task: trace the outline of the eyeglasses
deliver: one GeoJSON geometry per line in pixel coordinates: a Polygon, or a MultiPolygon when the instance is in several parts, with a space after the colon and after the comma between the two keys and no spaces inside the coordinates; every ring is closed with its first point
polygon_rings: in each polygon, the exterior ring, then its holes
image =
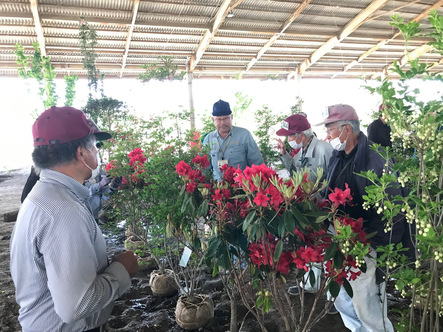
{"type": "Polygon", "coordinates": [[[214,121],[219,122],[221,122],[231,120],[231,116],[226,116],[228,117],[214,117],[214,121]]]}

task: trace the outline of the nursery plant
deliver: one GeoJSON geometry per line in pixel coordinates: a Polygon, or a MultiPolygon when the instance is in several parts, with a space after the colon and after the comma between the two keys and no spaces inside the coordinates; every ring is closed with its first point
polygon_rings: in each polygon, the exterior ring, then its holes
{"type": "Polygon", "coordinates": [[[185,71],[177,72],[179,66],[174,63],[174,56],[159,56],[156,63],[151,63],[143,65],[140,67],[146,71],[140,74],[139,74],[137,78],[144,83],[148,82],[152,80],[165,81],[179,80],[183,80],[186,73],[185,71]]]}
{"type": "Polygon", "coordinates": [[[387,78],[382,81],[375,87],[366,87],[372,92],[380,95],[384,104],[390,106],[383,109],[383,116],[391,127],[391,139],[401,142],[403,149],[412,151],[410,158],[404,158],[404,154],[399,154],[394,150],[387,148],[380,153],[388,160],[393,157],[397,160],[392,173],[384,174],[380,179],[376,179],[373,173],[369,172],[361,175],[371,180],[373,185],[367,188],[366,206],[375,206],[388,222],[386,232],[390,231],[393,216],[398,213],[403,213],[410,225],[412,234],[417,233],[412,238],[415,248],[416,261],[411,263],[406,260],[403,248],[390,246],[383,249],[383,262],[379,262],[386,272],[386,279],[393,278],[397,288],[405,298],[410,299],[410,309],[401,315],[402,319],[397,325],[397,331],[441,331],[442,327],[440,318],[443,313],[443,204],[442,200],[443,190],[443,99],[439,96],[429,101],[420,101],[420,90],[412,87],[412,79],[433,80],[443,84],[442,74],[429,71],[435,64],[422,61],[418,58],[409,57],[408,43],[415,38],[429,38],[433,51],[443,54],[443,18],[435,11],[431,11],[429,18],[430,26],[425,28],[416,22],[405,23],[403,19],[393,15],[391,24],[399,29],[406,42],[406,55],[409,59],[408,64],[402,67],[396,61],[391,69],[400,76],[400,81],[393,81],[387,78]],[[389,198],[388,193],[390,185],[397,175],[402,186],[409,191],[407,197],[399,197],[389,198]]]}
{"type": "MultiPolygon", "coordinates": [[[[16,56],[16,61],[20,68],[18,68],[18,76],[24,79],[33,79],[37,81],[39,90],[39,94],[43,102],[44,109],[46,109],[57,104],[58,98],[56,91],[56,85],[55,80],[56,76],[55,69],[51,64],[50,57],[41,55],[39,45],[36,41],[33,45],[34,51],[32,55],[26,55],[24,48],[20,43],[15,44],[16,49],[14,53],[16,56]]],[[[65,106],[71,106],[75,96],[75,86],[78,76],[73,74],[72,76],[64,76],[65,82],[65,106]]]]}
{"type": "MultiPolygon", "coordinates": [[[[325,183],[306,181],[307,174],[296,174],[289,180],[285,181],[278,177],[275,171],[263,165],[248,167],[243,171],[225,165],[222,169],[224,176],[221,182],[201,182],[205,179],[194,176],[194,166],[181,161],[177,166],[184,182],[188,197],[200,197],[199,200],[190,200],[185,203],[197,212],[196,217],[207,216],[204,220],[210,229],[205,257],[208,264],[212,267],[214,275],[221,272],[228,271],[243,303],[260,324],[262,331],[266,331],[264,316],[273,306],[282,319],[284,331],[309,331],[318,320],[326,314],[326,309],[316,316],[314,311],[322,292],[329,290],[333,297],[337,295],[342,285],[352,297],[352,289],[347,278],[351,280],[360,274],[359,269],[365,271],[364,257],[369,251],[368,238],[362,229],[362,220],[354,220],[345,216],[340,216],[338,206],[352,202],[349,189],[344,191],[337,189],[329,195],[330,205],[319,200],[320,191],[324,189],[325,183]],[[316,298],[314,306],[306,317],[302,299],[302,311],[296,314],[286,291],[286,274],[293,273],[300,277],[314,264],[325,264],[326,278],[321,281],[321,289],[316,298]],[[337,235],[327,235],[325,219],[330,220],[337,235]]],[[[236,331],[238,327],[231,320],[231,331],[236,331]]],[[[315,276],[310,274],[311,283],[315,283],[315,276]]],[[[306,282],[300,278],[297,282],[306,282]]],[[[198,163],[199,159],[192,162],[198,163]]]]}
{"type": "MultiPolygon", "coordinates": [[[[164,247],[165,231],[168,215],[175,219],[181,216],[179,196],[181,181],[175,174],[175,165],[180,160],[190,160],[192,149],[199,149],[199,138],[194,132],[182,130],[185,122],[190,120],[188,112],[174,114],[170,113],[145,120],[130,114],[124,119],[116,120],[112,138],[105,145],[109,150],[111,155],[107,170],[112,177],[123,177],[123,184],[119,191],[111,197],[111,202],[113,206],[113,216],[117,221],[126,220],[126,225],[137,239],[145,242],[151,252],[157,257],[162,257],[165,252],[164,247]],[[195,143],[193,148],[190,143],[195,143]]],[[[160,267],[165,266],[164,262],[157,262],[160,267]]]]}

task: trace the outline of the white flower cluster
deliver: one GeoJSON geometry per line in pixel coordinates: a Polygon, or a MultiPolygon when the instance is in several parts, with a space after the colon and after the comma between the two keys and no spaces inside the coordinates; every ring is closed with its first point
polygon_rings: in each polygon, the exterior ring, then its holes
{"type": "Polygon", "coordinates": [[[402,207],[401,212],[405,213],[406,219],[409,224],[412,224],[414,222],[415,218],[414,212],[413,211],[409,205],[410,204],[405,204],[403,208],[402,207]]]}
{"type": "Polygon", "coordinates": [[[347,256],[349,253],[351,249],[350,246],[351,244],[349,240],[346,240],[340,247],[341,250],[344,256],[347,256]]]}
{"type": "Polygon", "coordinates": [[[428,221],[430,220],[425,220],[415,219],[417,230],[419,235],[427,236],[432,226],[432,224],[428,221]]]}
{"type": "Polygon", "coordinates": [[[440,263],[443,263],[443,250],[439,248],[439,249],[436,250],[434,254],[435,259],[440,263]]]}
{"type": "Polygon", "coordinates": [[[355,259],[356,263],[356,266],[358,267],[362,266],[365,262],[364,259],[361,258],[357,256],[355,259]]]}

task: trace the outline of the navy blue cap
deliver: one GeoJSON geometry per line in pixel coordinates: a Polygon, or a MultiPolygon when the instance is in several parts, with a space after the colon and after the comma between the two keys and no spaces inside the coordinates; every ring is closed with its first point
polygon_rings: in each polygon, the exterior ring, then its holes
{"type": "Polygon", "coordinates": [[[222,100],[219,100],[219,101],[215,103],[214,102],[212,115],[215,116],[224,116],[232,114],[229,103],[222,100]]]}

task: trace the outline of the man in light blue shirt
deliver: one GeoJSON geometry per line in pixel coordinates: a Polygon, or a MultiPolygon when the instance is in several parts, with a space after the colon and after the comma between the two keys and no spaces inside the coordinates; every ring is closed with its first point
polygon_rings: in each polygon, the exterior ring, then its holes
{"type": "Polygon", "coordinates": [[[228,103],[222,100],[220,100],[213,105],[212,119],[216,128],[216,130],[208,134],[203,141],[203,146],[210,146],[211,167],[214,179],[220,181],[222,176],[219,168],[226,164],[244,170],[247,166],[260,165],[264,162],[260,151],[250,132],[246,128],[237,127],[232,125],[232,112],[228,103]]]}
{"type": "Polygon", "coordinates": [[[19,321],[24,332],[39,331],[80,331],[99,332],[110,316],[115,300],[131,287],[131,278],[139,271],[136,256],[128,250],[114,257],[112,262],[108,262],[105,240],[93,216],[89,201],[89,190],[83,185],[84,181],[95,176],[99,166],[97,155],[96,141],[110,138],[109,133],[101,132],[94,123],[86,118],[83,112],[71,107],[57,107],[53,106],[41,114],[33,125],[34,150],[32,155],[35,166],[40,171],[40,178],[22,204],[11,238],[10,249],[10,265],[11,275],[15,285],[17,302],[20,306],[19,321]]]}

